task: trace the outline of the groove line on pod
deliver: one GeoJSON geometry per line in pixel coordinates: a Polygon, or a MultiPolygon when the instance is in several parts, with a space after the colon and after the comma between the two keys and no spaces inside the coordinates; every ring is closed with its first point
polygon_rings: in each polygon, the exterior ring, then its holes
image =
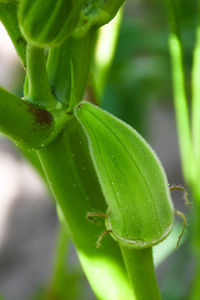
{"type": "MultiPolygon", "coordinates": [[[[30,9],[28,9],[28,13],[27,11],[25,18],[25,22],[23,22],[23,26],[26,26],[27,22],[29,22],[30,16],[35,9],[36,6],[36,9],[39,1],[40,3],[40,0],[34,0],[36,1],[32,3],[34,4],[32,4],[30,9]]],[[[23,17],[24,19],[24,16],[23,17]]]]}
{"type": "MultiPolygon", "coordinates": [[[[150,191],[150,196],[152,200],[153,206],[157,216],[158,218],[159,214],[157,208],[153,200],[154,199],[152,193],[151,186],[149,186],[148,182],[144,176],[142,175],[142,171],[140,169],[138,165],[135,161],[132,156],[127,149],[121,142],[119,138],[113,130],[109,127],[108,127],[106,123],[100,119],[89,110],[86,107],[87,112],[89,113],[101,123],[105,126],[107,130],[112,132],[112,133],[116,138],[121,146],[126,152],[131,161],[133,162],[138,170],[138,171],[143,179],[145,184],[150,191]]],[[[159,222],[160,231],[162,232],[162,229],[160,224],[159,222]]],[[[121,122],[124,127],[124,125],[121,121],[117,119],[120,124],[121,122]]],[[[105,112],[106,114],[108,113],[106,112],[105,112]]]]}
{"type": "Polygon", "coordinates": [[[45,23],[45,26],[44,26],[42,31],[38,38],[38,41],[40,41],[46,34],[49,30],[49,29],[52,25],[55,20],[56,17],[58,12],[59,12],[60,8],[61,6],[62,8],[62,1],[57,1],[53,10],[53,13],[49,16],[48,20],[49,21],[45,23]]]}
{"type": "MultiPolygon", "coordinates": [[[[117,195],[111,183],[112,183],[112,181],[109,175],[109,171],[106,167],[104,163],[103,166],[103,167],[105,171],[108,176],[108,179],[110,183],[110,185],[112,188],[113,193],[116,198],[116,200],[118,199],[117,195]]],[[[103,161],[101,153],[102,152],[98,149],[100,149],[99,143],[97,139],[93,133],[92,134],[93,136],[96,141],[97,146],[98,150],[100,156],[102,161],[103,161]]],[[[118,203],[118,207],[119,206],[119,202],[117,200],[116,202],[118,203]]],[[[88,124],[90,128],[91,132],[92,132],[90,125],[88,124]]],[[[91,144],[90,140],[89,143],[91,144]]],[[[108,209],[109,211],[109,206],[108,209]]]]}

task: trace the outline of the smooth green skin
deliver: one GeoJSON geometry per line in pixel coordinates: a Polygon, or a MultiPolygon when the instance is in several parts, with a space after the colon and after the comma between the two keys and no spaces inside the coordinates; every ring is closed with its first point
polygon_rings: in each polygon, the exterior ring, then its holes
{"type": "Polygon", "coordinates": [[[115,117],[94,105],[87,102],[82,102],[76,109],[76,115],[78,119],[83,127],[88,138],[90,152],[108,207],[108,217],[106,223],[107,230],[112,230],[112,237],[125,245],[130,245],[137,248],[148,247],[157,244],[169,234],[172,228],[174,211],[172,202],[165,173],[156,155],[144,139],[132,128],[115,117]]]}
{"type": "Polygon", "coordinates": [[[0,87],[0,131],[16,143],[23,147],[28,147],[29,149],[41,147],[48,139],[49,142],[49,136],[53,135],[55,125],[53,117],[49,112],[43,109],[38,108],[27,102],[17,97],[0,87]]]}
{"type": "Polygon", "coordinates": [[[37,0],[34,1],[30,0],[21,0],[19,6],[19,11],[18,13],[20,26],[21,30],[27,41],[31,42],[38,46],[42,47],[55,46],[59,44],[68,36],[69,36],[77,24],[80,12],[80,8],[82,0],[77,0],[75,5],[72,0],[47,0],[49,1],[37,0]]]}
{"type": "Polygon", "coordinates": [[[24,99],[19,98],[1,87],[0,88],[0,131],[16,143],[20,148],[26,148],[30,150],[37,149],[41,148],[48,144],[52,142],[72,117],[70,113],[69,115],[63,108],[62,105],[55,109],[50,112],[31,103],[24,99]]]}
{"type": "Polygon", "coordinates": [[[56,108],[50,112],[31,103],[25,99],[21,99],[1,87],[0,88],[0,131],[12,140],[21,148],[26,148],[30,150],[37,149],[41,148],[50,143],[55,139],[60,132],[66,125],[71,118],[72,118],[71,113],[69,114],[63,109],[62,104],[58,105],[58,108],[56,108]]]}
{"type": "Polygon", "coordinates": [[[123,256],[129,275],[131,281],[134,289],[137,300],[162,300],[160,293],[157,283],[155,273],[152,252],[152,247],[143,249],[136,249],[128,247],[121,246],[121,249],[123,256]]]}
{"type": "Polygon", "coordinates": [[[27,80],[28,78],[27,84],[28,84],[27,88],[27,92],[26,99],[27,99],[31,102],[36,104],[36,105],[44,108],[50,110],[55,108],[57,104],[57,100],[52,94],[49,85],[48,78],[46,70],[46,64],[45,60],[44,49],[33,46],[28,43],[26,51],[27,69],[27,80]]]}
{"type": "Polygon", "coordinates": [[[86,138],[81,128],[76,119],[72,119],[64,131],[50,144],[45,148],[38,150],[37,152],[50,188],[61,210],[69,229],[77,250],[79,258],[90,283],[100,300],[129,300],[134,299],[131,288],[128,282],[127,276],[118,245],[108,236],[104,241],[103,245],[100,249],[96,250],[96,242],[99,236],[104,230],[103,222],[95,226],[91,221],[87,220],[86,216],[89,211],[105,211],[106,207],[102,193],[89,155],[86,138]]]}
{"type": "Polygon", "coordinates": [[[45,294],[47,299],[58,299],[62,300],[63,298],[66,299],[73,299],[75,298],[73,294],[71,295],[71,283],[68,278],[68,270],[66,270],[66,256],[68,259],[69,255],[69,240],[70,242],[69,236],[63,224],[60,224],[59,231],[58,229],[58,234],[56,246],[53,263],[52,269],[48,286],[46,289],[45,294]],[[67,290],[66,287],[65,289],[66,285],[70,286],[67,290]]]}
{"type": "Polygon", "coordinates": [[[19,28],[18,20],[17,15],[17,2],[13,1],[0,1],[0,21],[2,22],[6,29],[11,39],[20,58],[23,65],[25,66],[26,64],[26,42],[19,28]]]}

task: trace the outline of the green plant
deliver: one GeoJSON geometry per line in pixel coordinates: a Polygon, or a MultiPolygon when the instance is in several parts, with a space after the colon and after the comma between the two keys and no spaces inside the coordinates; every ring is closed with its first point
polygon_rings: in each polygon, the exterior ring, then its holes
{"type": "MultiPolygon", "coordinates": [[[[84,271],[98,299],[105,300],[130,300],[161,299],[156,279],[151,247],[165,239],[172,229],[174,211],[164,170],[151,148],[132,128],[97,107],[100,103],[109,68],[112,60],[121,18],[120,13],[111,30],[111,40],[109,44],[110,55],[105,56],[105,61],[100,64],[101,59],[93,63],[97,41],[97,29],[114,18],[123,3],[123,0],[104,1],[98,0],[60,1],[20,0],[18,1],[0,1],[0,18],[11,38],[26,71],[24,87],[24,97],[21,99],[0,87],[0,130],[18,146],[35,166],[45,180],[55,199],[58,215],[62,224],[58,254],[52,279],[45,295],[45,299],[71,297],[66,294],[59,294],[58,287],[63,280],[67,280],[62,268],[63,259],[69,235],[75,246],[84,271]],[[86,217],[91,219],[102,216],[106,218],[106,232],[103,223],[92,224],[86,217]],[[88,88],[92,92],[92,96],[87,98],[97,106],[82,101],[88,88]],[[110,233],[102,242],[102,246],[96,249],[97,239],[98,245],[106,233],[110,233]],[[92,62],[94,67],[94,75],[91,70],[92,62]]],[[[193,120],[195,152],[193,151],[185,89],[181,47],[174,2],[170,0],[166,2],[169,8],[172,32],[170,43],[173,69],[176,111],[184,175],[188,184],[192,187],[195,197],[199,198],[199,189],[198,182],[199,166],[194,164],[194,157],[199,158],[199,129],[197,112],[199,103],[198,98],[198,85],[196,81],[198,65],[198,55],[195,56],[194,72],[194,99],[193,120]]],[[[195,53],[199,51],[198,41],[195,53]]],[[[199,227],[199,220],[195,226],[199,227]]]]}

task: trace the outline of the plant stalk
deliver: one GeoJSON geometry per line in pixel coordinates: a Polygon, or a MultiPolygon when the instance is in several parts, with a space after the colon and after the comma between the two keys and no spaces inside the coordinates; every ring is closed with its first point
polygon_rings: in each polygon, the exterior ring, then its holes
{"type": "Polygon", "coordinates": [[[69,236],[63,224],[60,224],[58,235],[57,243],[54,260],[53,269],[49,285],[47,295],[52,295],[56,294],[58,287],[59,289],[59,284],[62,279],[65,275],[67,271],[66,270],[66,260],[69,249],[69,236]]]}
{"type": "Polygon", "coordinates": [[[121,250],[124,258],[125,263],[129,276],[131,282],[136,296],[136,300],[162,300],[160,293],[157,282],[154,267],[152,252],[152,247],[143,249],[137,249],[121,246],[121,250]]]}
{"type": "Polygon", "coordinates": [[[40,147],[45,141],[51,133],[53,129],[53,122],[52,115],[47,111],[36,107],[31,104],[26,102],[2,88],[0,86],[0,130],[21,147],[36,148],[40,147]]]}
{"type": "Polygon", "coordinates": [[[28,88],[28,95],[26,98],[30,100],[33,103],[47,109],[50,108],[55,108],[56,104],[56,100],[53,96],[50,89],[46,70],[46,66],[44,50],[43,48],[39,48],[35,46],[28,44],[27,47],[27,66],[28,88]]]}

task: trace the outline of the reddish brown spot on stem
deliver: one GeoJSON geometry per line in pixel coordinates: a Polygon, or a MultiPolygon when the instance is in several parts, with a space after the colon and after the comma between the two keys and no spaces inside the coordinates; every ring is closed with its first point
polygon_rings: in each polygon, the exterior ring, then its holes
{"type": "Polygon", "coordinates": [[[53,118],[52,116],[47,110],[38,108],[31,104],[26,105],[28,106],[28,111],[34,116],[35,120],[35,122],[41,126],[46,126],[44,125],[50,126],[52,124],[53,118]]]}

